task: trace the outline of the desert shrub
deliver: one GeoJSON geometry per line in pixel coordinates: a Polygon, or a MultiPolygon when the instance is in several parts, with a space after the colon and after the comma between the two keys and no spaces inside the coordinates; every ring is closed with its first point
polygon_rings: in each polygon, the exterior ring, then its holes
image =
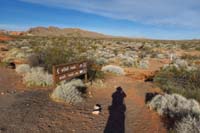
{"type": "Polygon", "coordinates": [[[120,59],[122,60],[121,66],[122,65],[128,67],[137,67],[138,65],[138,60],[135,58],[128,57],[120,59]]]}
{"type": "Polygon", "coordinates": [[[82,60],[86,60],[86,57],[83,57],[82,54],[83,53],[85,49],[80,47],[82,46],[80,45],[74,45],[70,47],[70,46],[66,48],[62,46],[58,45],[56,46],[50,46],[42,48],[38,48],[34,50],[35,52],[34,57],[33,57],[28,60],[32,63],[30,64],[38,64],[39,62],[39,66],[41,66],[45,68],[49,73],[52,73],[52,66],[55,65],[67,63],[69,63],[82,60]]]}
{"type": "Polygon", "coordinates": [[[1,59],[0,61],[0,67],[5,67],[9,65],[9,63],[7,62],[1,62],[1,59]]]}
{"type": "Polygon", "coordinates": [[[200,51],[200,47],[196,47],[195,50],[200,51]]]}
{"type": "Polygon", "coordinates": [[[190,114],[200,114],[200,107],[198,102],[192,99],[187,99],[184,97],[178,94],[166,94],[162,95],[158,95],[153,98],[148,104],[149,107],[155,110],[161,115],[170,116],[168,117],[179,119],[177,118],[182,118],[190,114]]]}
{"type": "Polygon", "coordinates": [[[81,80],[72,80],[68,82],[63,82],[58,86],[56,88],[53,92],[51,96],[54,99],[58,101],[61,101],[66,102],[72,104],[74,104],[82,102],[84,100],[84,96],[82,95],[86,92],[86,88],[85,86],[81,80]]]}
{"type": "Polygon", "coordinates": [[[181,47],[181,49],[186,50],[190,48],[191,46],[185,43],[186,44],[182,44],[181,47]]]}
{"type": "Polygon", "coordinates": [[[190,60],[199,60],[200,58],[200,56],[199,55],[195,55],[183,54],[185,55],[181,56],[181,59],[190,60]]]}
{"type": "Polygon", "coordinates": [[[149,61],[145,59],[141,59],[143,60],[140,60],[139,65],[139,67],[143,69],[147,69],[149,66],[149,61]]]}
{"type": "Polygon", "coordinates": [[[199,61],[200,60],[200,56],[199,55],[195,55],[183,54],[185,55],[181,56],[181,59],[185,60],[189,63],[187,64],[193,64],[194,66],[194,62],[199,61]]]}
{"type": "Polygon", "coordinates": [[[92,81],[96,79],[103,79],[105,77],[105,73],[102,71],[98,69],[95,69],[92,68],[88,69],[88,78],[91,82],[92,81]]]}
{"type": "Polygon", "coordinates": [[[9,62],[14,59],[23,59],[27,58],[28,54],[21,50],[17,48],[12,48],[14,49],[9,50],[6,56],[3,60],[3,62],[9,62]]]}
{"type": "Polygon", "coordinates": [[[16,70],[17,73],[24,74],[30,72],[31,69],[29,65],[27,64],[20,64],[22,65],[17,65],[15,70],[16,70]]]}
{"type": "Polygon", "coordinates": [[[94,60],[89,60],[88,62],[88,66],[87,70],[88,68],[87,76],[88,74],[88,79],[89,81],[93,81],[97,79],[103,79],[105,75],[106,74],[102,71],[101,70],[102,65],[96,64],[96,61],[94,60]]]}
{"type": "Polygon", "coordinates": [[[70,51],[66,50],[62,49],[64,48],[58,47],[48,47],[44,49],[37,49],[36,52],[34,59],[30,60],[31,61],[33,62],[30,64],[35,64],[35,62],[40,62],[40,63],[39,67],[40,66],[44,67],[47,71],[51,73],[52,71],[52,66],[55,65],[66,63],[69,63],[70,59],[70,57],[74,56],[73,51],[69,50],[70,51]]]}
{"type": "Polygon", "coordinates": [[[35,68],[31,68],[30,72],[26,73],[23,78],[23,82],[28,86],[49,86],[53,84],[53,80],[52,75],[47,72],[46,73],[42,67],[37,67],[35,68]]]}
{"type": "Polygon", "coordinates": [[[187,70],[189,69],[182,67],[181,67],[169,66],[163,69],[158,73],[156,75],[154,78],[155,83],[162,89],[166,92],[169,93],[177,93],[182,95],[188,98],[193,98],[199,101],[200,101],[200,70],[196,69],[187,70]]]}
{"type": "Polygon", "coordinates": [[[119,51],[116,49],[114,49],[113,52],[115,55],[116,57],[118,55],[119,51]]]}
{"type": "Polygon", "coordinates": [[[41,57],[39,55],[41,54],[36,53],[38,54],[32,54],[29,56],[28,57],[28,61],[31,67],[36,67],[41,65],[42,63],[41,57]]]}
{"type": "Polygon", "coordinates": [[[176,123],[176,126],[175,131],[178,133],[200,133],[200,120],[198,115],[198,117],[194,117],[194,116],[189,115],[185,117],[181,120],[182,121],[176,123]]]}
{"type": "Polygon", "coordinates": [[[166,55],[161,53],[160,54],[156,54],[156,56],[154,57],[161,59],[167,58],[166,57],[166,55]]]}
{"type": "Polygon", "coordinates": [[[134,66],[134,61],[130,60],[122,60],[122,65],[128,67],[130,67],[134,66]]]}
{"type": "Polygon", "coordinates": [[[184,68],[188,67],[188,62],[186,60],[180,59],[175,59],[174,61],[173,59],[173,64],[175,64],[179,67],[186,67],[184,68]]]}
{"type": "Polygon", "coordinates": [[[102,67],[102,69],[101,70],[105,72],[109,72],[119,75],[124,75],[125,74],[124,69],[118,66],[110,65],[109,65],[102,67]]]}
{"type": "Polygon", "coordinates": [[[97,58],[96,60],[96,64],[99,65],[104,65],[108,63],[108,60],[104,58],[97,58]]]}

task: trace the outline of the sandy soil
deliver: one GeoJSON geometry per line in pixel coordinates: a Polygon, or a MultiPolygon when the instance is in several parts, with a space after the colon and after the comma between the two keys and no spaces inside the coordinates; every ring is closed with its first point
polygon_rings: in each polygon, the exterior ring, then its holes
{"type": "Polygon", "coordinates": [[[116,133],[121,132],[131,133],[135,132],[140,133],[165,133],[166,131],[160,117],[154,112],[148,109],[145,104],[145,94],[148,92],[159,92],[160,90],[151,83],[147,83],[140,79],[136,79],[132,76],[107,76],[105,80],[105,86],[107,87],[100,88],[96,86],[90,86],[89,89],[93,97],[88,98],[84,103],[74,106],[62,103],[57,103],[51,100],[49,96],[53,89],[51,88],[43,88],[25,89],[27,88],[21,84],[21,76],[18,75],[12,70],[0,68],[0,133],[28,133],[69,133],[73,132],[80,133],[101,133],[105,131],[111,131],[116,133]],[[113,94],[119,85],[126,95],[126,97],[122,97],[123,102],[119,103],[118,107],[114,106],[114,101],[113,94]],[[96,103],[101,104],[102,108],[101,114],[97,116],[91,114],[93,107],[96,103]]]}

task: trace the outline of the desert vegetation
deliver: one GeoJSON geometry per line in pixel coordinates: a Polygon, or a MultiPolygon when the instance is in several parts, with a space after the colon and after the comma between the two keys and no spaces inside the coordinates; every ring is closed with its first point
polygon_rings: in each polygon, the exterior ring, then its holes
{"type": "Polygon", "coordinates": [[[82,81],[80,80],[74,80],[67,82],[63,82],[58,86],[57,87],[53,92],[51,95],[51,97],[55,100],[63,102],[66,102],[72,104],[76,104],[82,102],[84,99],[84,95],[86,92],[86,87],[82,81]]]}
{"type": "Polygon", "coordinates": [[[199,69],[191,66],[191,67],[184,66],[187,65],[184,63],[181,67],[177,65],[173,66],[175,65],[168,66],[164,68],[158,73],[154,79],[155,81],[165,92],[170,93],[177,93],[182,95],[188,98],[193,98],[199,101],[200,101],[200,89],[199,87],[200,73],[199,69]]]}
{"type": "Polygon", "coordinates": [[[200,131],[199,128],[199,124],[200,110],[200,106],[198,102],[196,100],[192,99],[187,99],[184,97],[178,94],[166,94],[162,95],[158,95],[153,98],[148,104],[148,105],[151,109],[155,110],[162,116],[170,120],[170,126],[168,127],[170,131],[175,132],[173,131],[180,133],[184,132],[186,133],[193,132],[195,133],[200,131]]]}
{"type": "Polygon", "coordinates": [[[174,132],[182,133],[182,132],[186,133],[193,132],[195,133],[200,131],[199,128],[199,122],[198,124],[200,114],[199,109],[200,94],[199,81],[200,80],[199,73],[200,75],[199,69],[199,65],[198,65],[194,63],[198,57],[194,56],[183,55],[181,59],[174,59],[171,63],[171,64],[166,65],[158,72],[154,78],[155,83],[166,93],[163,95],[158,95],[153,98],[149,104],[150,108],[154,109],[155,110],[162,116],[168,117],[171,121],[174,121],[170,130],[174,132]]]}
{"type": "MultiPolygon", "coordinates": [[[[89,81],[94,80],[93,84],[89,83],[84,83],[79,79],[58,83],[55,88],[50,94],[51,99],[57,102],[63,102],[69,104],[75,105],[79,103],[87,101],[88,95],[88,87],[101,88],[107,88],[110,84],[104,84],[107,77],[128,77],[135,81],[139,79],[146,80],[150,72],[151,82],[162,90],[162,92],[156,96],[147,104],[149,108],[156,111],[162,116],[174,121],[173,125],[170,130],[179,133],[199,132],[200,108],[199,104],[200,100],[200,86],[199,82],[200,78],[199,63],[200,55],[199,51],[200,45],[200,40],[187,40],[181,41],[138,39],[107,37],[100,35],[97,38],[93,37],[85,37],[79,34],[71,34],[67,36],[56,36],[47,34],[47,36],[38,34],[37,37],[37,30],[31,29],[32,35],[12,36],[14,39],[2,42],[6,46],[7,50],[2,55],[0,52],[1,65],[4,66],[14,64],[16,72],[22,76],[22,80],[25,85],[29,87],[53,87],[52,66],[67,63],[76,62],[81,60],[85,60],[89,61],[88,74],[89,81]]],[[[58,33],[63,35],[63,31],[58,33]]],[[[42,30],[46,32],[46,28],[42,30]]],[[[54,30],[54,28],[49,29],[54,30]]]]}
{"type": "Polygon", "coordinates": [[[23,80],[24,83],[28,86],[51,86],[53,83],[53,79],[52,75],[47,72],[44,71],[44,68],[40,67],[33,67],[35,68],[31,68],[30,71],[31,72],[28,72],[24,75],[23,80]]]}

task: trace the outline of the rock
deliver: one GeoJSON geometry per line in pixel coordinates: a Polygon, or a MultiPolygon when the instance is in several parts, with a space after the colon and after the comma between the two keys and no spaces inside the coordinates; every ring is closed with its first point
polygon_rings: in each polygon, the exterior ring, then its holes
{"type": "Polygon", "coordinates": [[[102,109],[100,104],[96,104],[93,109],[93,110],[92,114],[96,115],[100,115],[98,114],[100,113],[102,109]]]}

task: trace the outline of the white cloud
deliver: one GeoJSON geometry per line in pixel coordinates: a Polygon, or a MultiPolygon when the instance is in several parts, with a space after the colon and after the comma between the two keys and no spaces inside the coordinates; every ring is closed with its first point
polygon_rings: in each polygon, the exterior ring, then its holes
{"type": "Polygon", "coordinates": [[[199,0],[21,0],[19,1],[35,3],[50,6],[55,6],[70,9],[77,10],[83,12],[91,13],[99,15],[113,18],[118,19],[125,19],[133,21],[135,21],[143,23],[155,24],[166,25],[173,25],[182,27],[195,28],[200,28],[200,4],[199,0]]]}

